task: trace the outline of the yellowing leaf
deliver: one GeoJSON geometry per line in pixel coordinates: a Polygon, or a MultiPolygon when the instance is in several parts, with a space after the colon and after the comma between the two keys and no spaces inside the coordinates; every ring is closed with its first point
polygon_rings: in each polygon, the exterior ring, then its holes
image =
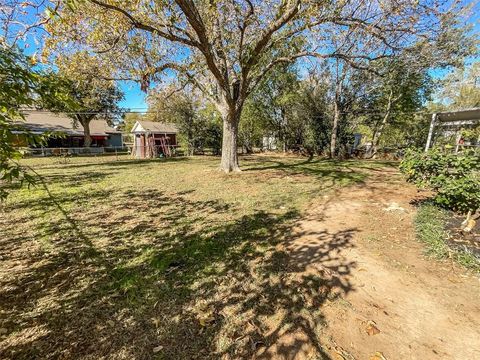
{"type": "Polygon", "coordinates": [[[387,358],[383,355],[384,354],[380,352],[376,352],[375,354],[371,356],[369,360],[387,360],[387,358]]]}
{"type": "Polygon", "coordinates": [[[372,336],[380,333],[380,331],[376,325],[374,321],[369,320],[365,329],[365,330],[369,336],[372,336]]]}

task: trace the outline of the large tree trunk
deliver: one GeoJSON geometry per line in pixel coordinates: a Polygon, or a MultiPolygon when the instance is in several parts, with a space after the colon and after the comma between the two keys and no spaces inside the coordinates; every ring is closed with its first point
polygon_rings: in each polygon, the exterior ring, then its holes
{"type": "Polygon", "coordinates": [[[335,85],[334,104],[334,112],[332,128],[330,140],[330,155],[329,153],[331,159],[335,157],[336,155],[335,151],[337,146],[338,128],[339,123],[340,119],[340,103],[342,92],[342,83],[345,76],[345,72],[339,66],[339,62],[337,58],[336,63],[335,85]]]}
{"type": "Polygon", "coordinates": [[[238,129],[238,125],[240,117],[241,109],[230,109],[227,114],[224,115],[223,120],[223,130],[221,162],[221,169],[227,173],[240,171],[238,159],[237,148],[238,129]]]}
{"type": "Polygon", "coordinates": [[[84,147],[90,147],[92,142],[92,140],[90,132],[90,120],[80,120],[80,122],[84,130],[84,147]]]}
{"type": "Polygon", "coordinates": [[[287,131],[287,126],[286,113],[285,109],[281,108],[281,121],[280,132],[282,140],[283,146],[283,152],[286,153],[287,151],[287,135],[286,137],[287,131]]]}
{"type": "Polygon", "coordinates": [[[194,138],[193,134],[189,131],[187,131],[187,156],[193,156],[194,154],[195,146],[194,142],[194,138]]]}

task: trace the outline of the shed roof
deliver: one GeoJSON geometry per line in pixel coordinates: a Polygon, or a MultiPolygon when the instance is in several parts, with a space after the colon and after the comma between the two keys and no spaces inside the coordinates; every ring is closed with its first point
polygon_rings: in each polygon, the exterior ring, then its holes
{"type": "MultiPolygon", "coordinates": [[[[72,136],[83,136],[84,132],[83,127],[80,123],[76,123],[70,118],[63,114],[57,114],[46,111],[33,111],[35,112],[25,113],[25,121],[18,121],[17,124],[23,128],[36,133],[43,133],[48,131],[53,132],[62,132],[72,136]]],[[[90,122],[90,132],[92,136],[106,136],[111,133],[121,133],[108,125],[107,121],[102,119],[95,119],[90,122]]]]}
{"type": "Polygon", "coordinates": [[[131,133],[142,133],[146,132],[153,133],[178,133],[178,129],[176,125],[172,123],[166,123],[140,120],[136,122],[132,129],[131,133]]]}

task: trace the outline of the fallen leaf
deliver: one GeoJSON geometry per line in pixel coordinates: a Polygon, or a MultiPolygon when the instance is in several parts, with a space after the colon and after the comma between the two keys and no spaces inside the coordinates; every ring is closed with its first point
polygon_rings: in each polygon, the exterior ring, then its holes
{"type": "Polygon", "coordinates": [[[333,339],[332,338],[332,343],[333,341],[334,345],[331,349],[330,347],[330,352],[332,360],[342,360],[353,359],[353,356],[348,352],[341,347],[337,345],[333,339]]]}
{"type": "Polygon", "coordinates": [[[213,314],[209,314],[206,316],[202,316],[204,317],[199,318],[199,321],[200,325],[204,327],[211,323],[215,321],[215,316],[214,318],[213,314]]]}
{"type": "MultiPolygon", "coordinates": [[[[462,230],[462,231],[466,233],[470,233],[472,231],[476,224],[476,221],[473,219],[469,219],[466,223],[462,230]]],[[[463,223],[462,224],[463,226],[463,223]]]]}
{"type": "Polygon", "coordinates": [[[340,353],[338,351],[334,350],[333,352],[332,350],[332,359],[335,360],[346,360],[344,356],[340,353]]]}
{"type": "Polygon", "coordinates": [[[365,330],[369,336],[372,336],[380,333],[380,331],[377,327],[375,323],[371,320],[369,320],[365,329],[365,330]]]}
{"type": "Polygon", "coordinates": [[[387,358],[383,355],[384,354],[380,352],[376,352],[373,356],[370,357],[370,360],[387,360],[387,358]]]}
{"type": "Polygon", "coordinates": [[[153,353],[157,353],[161,351],[163,348],[163,346],[159,345],[161,346],[158,346],[154,348],[153,349],[153,353]]]}
{"type": "Polygon", "coordinates": [[[152,323],[154,324],[157,329],[159,327],[161,323],[161,319],[159,318],[151,318],[152,323]]]}

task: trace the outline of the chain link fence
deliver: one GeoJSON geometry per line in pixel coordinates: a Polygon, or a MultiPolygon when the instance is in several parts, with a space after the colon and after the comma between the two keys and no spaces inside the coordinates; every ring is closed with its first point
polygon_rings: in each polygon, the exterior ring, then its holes
{"type": "Polygon", "coordinates": [[[21,150],[24,154],[25,157],[38,157],[61,156],[87,156],[110,155],[128,155],[154,158],[152,157],[178,156],[182,154],[178,145],[133,146],[106,147],[60,147],[50,148],[46,147],[30,148],[22,148],[21,150]]]}

